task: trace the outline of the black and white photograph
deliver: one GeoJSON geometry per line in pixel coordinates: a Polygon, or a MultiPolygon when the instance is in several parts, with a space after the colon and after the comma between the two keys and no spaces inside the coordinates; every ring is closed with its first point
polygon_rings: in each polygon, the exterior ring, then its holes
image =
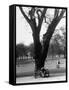
{"type": "Polygon", "coordinates": [[[66,39],[67,35],[67,8],[62,7],[58,7],[34,6],[17,5],[16,8],[16,71],[16,84],[36,83],[40,83],[45,82],[45,83],[54,82],[65,82],[67,79],[67,37],[66,39]]]}
{"type": "Polygon", "coordinates": [[[68,54],[69,48],[69,33],[68,28],[69,30],[69,23],[68,25],[69,20],[68,15],[69,17],[69,0],[1,0],[0,3],[0,90],[24,90],[48,90],[69,90],[69,68],[68,70],[69,64],[68,60],[69,58],[69,52],[68,54]]]}

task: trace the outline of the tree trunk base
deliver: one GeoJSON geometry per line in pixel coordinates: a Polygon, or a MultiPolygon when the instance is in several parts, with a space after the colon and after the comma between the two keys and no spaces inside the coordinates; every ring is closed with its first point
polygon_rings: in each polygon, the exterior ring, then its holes
{"type": "Polygon", "coordinates": [[[41,78],[49,77],[50,76],[49,71],[48,69],[44,69],[44,67],[43,67],[39,70],[35,70],[35,76],[34,74],[35,78],[36,78],[43,77],[41,78]]]}

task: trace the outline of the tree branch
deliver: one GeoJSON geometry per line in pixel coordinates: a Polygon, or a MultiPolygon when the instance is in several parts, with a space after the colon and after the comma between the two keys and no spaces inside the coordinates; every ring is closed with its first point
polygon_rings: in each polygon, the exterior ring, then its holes
{"type": "Polygon", "coordinates": [[[54,16],[54,18],[58,17],[59,11],[59,9],[55,9],[54,16]]]}
{"type": "Polygon", "coordinates": [[[42,25],[43,19],[45,16],[45,14],[47,10],[47,8],[44,8],[44,9],[41,16],[41,20],[40,21],[42,25]]]}
{"type": "Polygon", "coordinates": [[[36,12],[38,16],[38,20],[40,20],[41,16],[40,18],[39,11],[42,15],[42,12],[39,8],[36,12]]]}
{"type": "Polygon", "coordinates": [[[33,20],[35,17],[34,13],[35,15],[35,8],[33,6],[29,12],[30,20],[33,20]]]}
{"type": "Polygon", "coordinates": [[[20,10],[23,16],[24,16],[28,23],[30,23],[30,20],[27,16],[23,10],[23,8],[21,7],[19,7],[20,10]]]}
{"type": "Polygon", "coordinates": [[[63,17],[65,10],[63,8],[59,16],[54,17],[54,18],[51,23],[50,25],[49,23],[48,29],[44,36],[46,38],[48,39],[46,40],[50,40],[51,36],[52,38],[52,34],[53,34],[56,27],[60,21],[63,17]]]}
{"type": "Polygon", "coordinates": [[[53,18],[55,19],[53,19],[50,25],[50,27],[52,23],[53,26],[56,27],[57,25],[63,17],[65,10],[66,9],[62,9],[61,13],[59,13],[61,14],[55,17],[53,18]]]}
{"type": "MultiPolygon", "coordinates": [[[[47,8],[44,8],[44,9],[41,16],[41,18],[39,19],[39,25],[38,26],[40,29],[39,30],[41,29],[42,23],[43,22],[43,18],[45,18],[45,14],[46,14],[47,8]]],[[[40,31],[39,32],[40,32],[40,31]]]]}
{"type": "Polygon", "coordinates": [[[34,19],[32,20],[30,20],[23,10],[22,6],[21,8],[20,6],[19,8],[22,14],[25,18],[30,26],[31,26],[33,32],[34,28],[35,23],[34,25],[34,19]]]}
{"type": "Polygon", "coordinates": [[[49,24],[52,22],[52,18],[46,16],[45,19],[45,23],[48,22],[46,23],[49,24]],[[50,20],[47,22],[48,21],[47,20],[46,19],[50,20]]]}
{"type": "Polygon", "coordinates": [[[58,17],[60,20],[62,18],[65,12],[65,8],[64,10],[63,8],[59,16],[58,17]]]}

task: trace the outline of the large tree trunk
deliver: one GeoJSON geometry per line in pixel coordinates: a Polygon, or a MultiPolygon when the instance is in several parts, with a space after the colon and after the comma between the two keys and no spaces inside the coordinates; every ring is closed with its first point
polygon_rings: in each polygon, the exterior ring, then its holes
{"type": "MultiPolygon", "coordinates": [[[[56,22],[51,22],[53,23],[49,26],[47,31],[45,35],[44,33],[43,47],[43,49],[41,43],[40,42],[39,33],[37,32],[33,33],[34,47],[35,53],[34,51],[35,55],[35,67],[36,71],[41,70],[42,67],[43,69],[45,62],[45,61],[47,57],[48,51],[50,40],[54,32],[55,28],[57,24],[56,22]]],[[[37,30],[36,29],[36,31],[37,31],[37,30]]]]}
{"type": "Polygon", "coordinates": [[[35,67],[36,71],[40,70],[42,68],[40,66],[42,65],[40,65],[41,63],[40,59],[41,61],[42,51],[42,46],[40,42],[40,39],[39,34],[40,33],[37,32],[33,33],[34,46],[34,50],[35,58],[35,67]]]}
{"type": "Polygon", "coordinates": [[[44,47],[43,45],[44,49],[45,50],[41,50],[43,49],[41,43],[40,44],[39,34],[34,34],[36,35],[33,34],[34,43],[34,47],[35,59],[35,77],[38,77],[36,76],[41,75],[41,71],[42,73],[41,69],[44,68],[45,61],[47,56],[49,45],[50,39],[46,39],[45,43],[44,41],[44,47]]]}
{"type": "MultiPolygon", "coordinates": [[[[45,41],[43,42],[43,49],[42,49],[42,46],[40,42],[40,37],[39,37],[39,33],[35,32],[35,33],[33,33],[33,40],[34,40],[34,53],[35,53],[35,69],[37,71],[41,70],[41,68],[43,68],[44,67],[44,64],[47,57],[48,49],[49,48],[50,39],[51,39],[54,30],[51,33],[50,32],[46,33],[46,35],[45,35],[45,41]],[[49,33],[50,33],[50,34],[49,33]]],[[[50,29],[50,28],[49,28],[50,29]]],[[[50,30],[49,31],[50,31],[50,30]]]]}

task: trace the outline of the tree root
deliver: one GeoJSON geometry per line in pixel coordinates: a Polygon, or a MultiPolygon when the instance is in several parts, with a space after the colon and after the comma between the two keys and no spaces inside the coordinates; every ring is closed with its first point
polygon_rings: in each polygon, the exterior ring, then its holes
{"type": "Polygon", "coordinates": [[[35,70],[35,76],[34,74],[35,78],[42,77],[42,78],[49,77],[50,76],[49,71],[50,70],[42,68],[39,70],[35,70]]]}

